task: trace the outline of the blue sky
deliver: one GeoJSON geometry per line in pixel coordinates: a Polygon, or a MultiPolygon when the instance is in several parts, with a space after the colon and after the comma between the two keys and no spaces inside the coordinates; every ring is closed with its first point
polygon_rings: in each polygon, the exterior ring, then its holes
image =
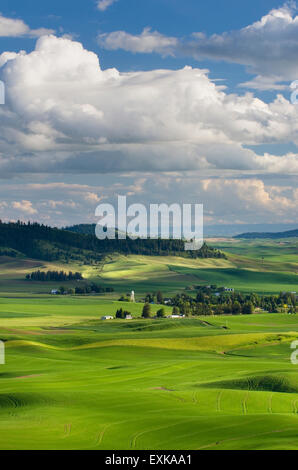
{"type": "Polygon", "coordinates": [[[7,102],[0,110],[0,170],[2,175],[0,213],[2,219],[29,218],[59,225],[83,221],[94,221],[94,209],[100,200],[114,200],[118,193],[130,195],[132,202],[204,202],[207,224],[276,222],[276,216],[281,223],[294,223],[297,219],[297,159],[298,125],[297,107],[290,102],[290,83],[298,77],[298,17],[295,3],[269,0],[242,2],[231,0],[149,0],[20,1],[2,0],[0,19],[0,79],[6,84],[7,102]]]}
{"type": "MultiPolygon", "coordinates": [[[[149,27],[167,36],[186,37],[192,32],[201,31],[209,35],[216,33],[220,34],[226,31],[238,30],[256,21],[273,9],[282,6],[282,0],[255,0],[248,2],[240,2],[236,0],[213,0],[207,1],[187,0],[183,2],[176,0],[118,0],[104,11],[98,10],[96,0],[84,1],[57,0],[41,2],[37,0],[2,0],[1,5],[1,12],[4,16],[23,19],[32,28],[38,28],[42,26],[53,29],[61,34],[69,34],[81,42],[88,50],[92,50],[100,55],[102,68],[117,67],[119,71],[150,70],[156,68],[182,68],[186,63],[194,67],[198,66],[210,69],[211,77],[224,79],[232,91],[236,85],[247,78],[244,66],[215,61],[203,60],[198,61],[190,57],[161,57],[157,54],[135,54],[123,51],[109,51],[98,46],[96,38],[100,32],[107,33],[117,30],[124,30],[132,34],[140,34],[145,27],[149,27]]],[[[33,50],[35,43],[33,38],[0,38],[1,50],[18,50],[23,48],[27,51],[33,50]]],[[[270,99],[272,94],[263,94],[264,98],[270,99]]]]}

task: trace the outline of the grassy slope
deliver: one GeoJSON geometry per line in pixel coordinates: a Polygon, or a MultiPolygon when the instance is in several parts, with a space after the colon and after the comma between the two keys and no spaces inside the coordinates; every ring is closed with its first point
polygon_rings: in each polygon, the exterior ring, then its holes
{"type": "MultiPolygon", "coordinates": [[[[297,241],[266,241],[261,243],[253,241],[217,241],[214,245],[227,253],[228,259],[198,259],[194,260],[176,257],[114,256],[107,257],[104,263],[92,266],[74,264],[62,265],[31,260],[13,259],[5,257],[0,258],[0,288],[2,292],[35,293],[47,293],[53,288],[59,287],[59,283],[28,283],[24,279],[26,273],[38,269],[62,269],[82,272],[86,278],[93,280],[105,286],[113,286],[117,292],[124,293],[133,289],[140,294],[161,289],[167,296],[192,285],[213,283],[227,286],[244,291],[253,291],[261,293],[277,293],[281,291],[297,291],[298,256],[297,241]]],[[[77,284],[69,283],[69,287],[77,284]]]]}
{"type": "MultiPolygon", "coordinates": [[[[53,329],[52,317],[43,317],[45,310],[42,305],[34,311],[35,317],[27,317],[25,329],[20,319],[16,330],[16,319],[6,317],[0,331],[1,337],[6,340],[6,365],[0,368],[0,448],[95,449],[222,449],[243,449],[298,448],[296,436],[297,426],[298,381],[296,369],[289,361],[291,340],[298,338],[296,317],[281,315],[263,315],[244,317],[208,318],[175,321],[124,321],[104,322],[98,321],[98,315],[107,310],[99,305],[97,313],[64,312],[58,302],[54,325],[59,329],[53,329]]],[[[14,303],[14,312],[22,314],[23,307],[14,303]]]]}
{"type": "MultiPolygon", "coordinates": [[[[137,256],[121,257],[111,260],[105,264],[101,272],[102,280],[117,287],[130,288],[132,283],[136,291],[141,291],[160,288],[169,293],[181,288],[192,285],[214,283],[221,286],[225,285],[243,291],[254,291],[260,293],[278,293],[282,291],[297,291],[298,255],[296,243],[280,245],[276,242],[269,242],[262,247],[253,242],[246,243],[233,241],[232,243],[221,243],[220,248],[226,251],[229,259],[202,259],[194,260],[170,257],[141,257],[137,256]]],[[[214,245],[218,247],[218,242],[214,245]]]]}
{"type": "MultiPolygon", "coordinates": [[[[2,259],[0,266],[0,338],[6,341],[6,365],[0,367],[0,448],[7,449],[222,449],[297,449],[298,390],[297,369],[290,362],[290,342],[298,337],[296,317],[287,315],[262,315],[175,320],[145,320],[101,322],[99,318],[105,314],[114,313],[119,306],[127,308],[137,316],[141,314],[142,304],[128,304],[115,302],[119,294],[135,288],[137,295],[161,288],[166,295],[194,284],[213,282],[251,290],[277,292],[285,286],[297,291],[297,250],[295,245],[260,244],[239,242],[227,243],[222,242],[228,254],[228,260],[192,260],[172,258],[117,257],[108,259],[102,266],[61,266],[66,270],[81,270],[88,278],[116,287],[115,299],[104,297],[56,297],[42,294],[58,284],[27,283],[23,280],[25,273],[41,267],[39,261],[2,259]]],[[[44,269],[54,269],[54,264],[47,264],[44,269]]]]}

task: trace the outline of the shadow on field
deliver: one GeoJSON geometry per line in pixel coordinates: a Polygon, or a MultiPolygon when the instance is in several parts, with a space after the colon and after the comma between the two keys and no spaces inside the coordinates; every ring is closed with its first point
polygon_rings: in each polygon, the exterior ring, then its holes
{"type": "Polygon", "coordinates": [[[208,388],[215,388],[240,390],[257,391],[267,391],[283,393],[298,393],[298,384],[294,382],[290,379],[282,375],[274,376],[276,375],[264,375],[260,376],[254,376],[242,379],[236,380],[221,381],[198,385],[199,387],[208,388]]]}

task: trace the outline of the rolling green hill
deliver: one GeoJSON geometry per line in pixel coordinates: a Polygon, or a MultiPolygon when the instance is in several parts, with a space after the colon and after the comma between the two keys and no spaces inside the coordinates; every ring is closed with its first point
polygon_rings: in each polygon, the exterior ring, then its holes
{"type": "MultiPolygon", "coordinates": [[[[225,258],[189,258],[177,256],[148,256],[133,254],[106,254],[96,261],[87,262],[85,257],[81,259],[61,259],[54,261],[45,261],[22,257],[0,256],[0,292],[26,294],[49,293],[51,289],[59,288],[62,282],[38,282],[28,283],[25,279],[26,275],[38,270],[45,271],[69,271],[81,273],[87,282],[94,282],[106,288],[115,288],[114,298],[118,298],[120,294],[135,290],[137,294],[142,296],[147,293],[161,290],[163,294],[169,296],[199,284],[204,285],[215,284],[219,286],[231,287],[242,292],[255,292],[261,294],[278,294],[282,291],[298,292],[298,255],[297,242],[263,241],[220,240],[218,241],[208,241],[208,245],[213,244],[215,248],[226,254],[225,258]]],[[[76,287],[76,282],[67,282],[67,287],[76,287]]]]}
{"type": "MultiPolygon", "coordinates": [[[[47,302],[0,300],[0,335],[6,345],[6,366],[0,366],[0,449],[103,449],[107,450],[172,449],[259,449],[297,449],[298,401],[297,369],[290,363],[291,341],[298,339],[297,318],[286,315],[254,315],[246,317],[215,317],[206,322],[204,318],[177,320],[100,321],[99,317],[118,306],[90,299],[88,310],[68,299],[54,299],[47,302]]],[[[141,304],[134,307],[140,311],[141,304]]]]}
{"type": "MultiPolygon", "coordinates": [[[[143,304],[139,301],[146,293],[161,290],[166,295],[188,292],[192,295],[193,286],[213,283],[230,286],[245,292],[269,292],[278,294],[280,290],[297,291],[298,260],[296,242],[266,241],[262,242],[235,240],[207,241],[226,253],[225,258],[195,258],[109,253],[93,264],[86,263],[86,258],[48,261],[29,258],[14,252],[0,256],[0,340],[5,342],[6,364],[0,366],[0,449],[103,449],[107,450],[182,449],[297,449],[298,401],[297,367],[291,363],[291,342],[298,340],[298,315],[266,314],[205,316],[181,319],[141,319],[143,304]],[[101,295],[49,295],[50,288],[58,287],[56,282],[25,281],[25,275],[36,270],[51,271],[80,272],[86,280],[115,288],[115,292],[101,295]],[[133,313],[134,320],[101,321],[103,315],[114,315],[120,307],[133,313]],[[137,303],[118,302],[119,295],[133,289],[136,293],[137,303]]],[[[151,305],[153,316],[160,305],[151,305]]],[[[67,281],[67,285],[75,285],[75,281],[67,281]]],[[[165,306],[166,314],[173,308],[165,306]]]]}

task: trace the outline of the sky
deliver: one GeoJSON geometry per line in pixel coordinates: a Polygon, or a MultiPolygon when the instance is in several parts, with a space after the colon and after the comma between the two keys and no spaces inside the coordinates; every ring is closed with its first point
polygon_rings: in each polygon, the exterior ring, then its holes
{"type": "Polygon", "coordinates": [[[191,203],[204,204],[205,225],[237,224],[293,224],[297,223],[298,125],[298,84],[290,85],[298,79],[298,10],[295,2],[260,0],[241,2],[234,0],[81,0],[43,0],[2,0],[0,8],[0,79],[5,85],[5,104],[0,106],[0,219],[5,220],[32,220],[58,226],[80,223],[96,222],[95,209],[100,202],[115,203],[117,195],[126,195],[129,203],[191,203]]]}

